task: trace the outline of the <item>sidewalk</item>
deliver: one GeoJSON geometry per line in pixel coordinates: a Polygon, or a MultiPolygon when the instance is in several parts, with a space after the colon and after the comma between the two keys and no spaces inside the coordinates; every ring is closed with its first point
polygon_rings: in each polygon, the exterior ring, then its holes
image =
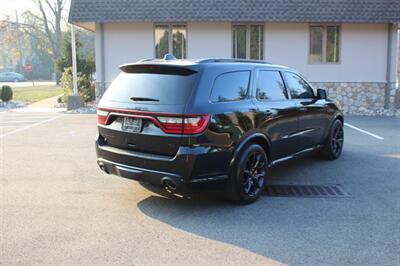
{"type": "Polygon", "coordinates": [[[66,108],[57,108],[57,100],[59,96],[55,96],[50,98],[49,98],[30,104],[23,108],[17,111],[39,112],[61,112],[66,110],[66,108]]]}
{"type": "Polygon", "coordinates": [[[57,100],[59,96],[55,96],[55,97],[48,98],[28,105],[26,108],[55,108],[56,104],[57,104],[57,100]]]}

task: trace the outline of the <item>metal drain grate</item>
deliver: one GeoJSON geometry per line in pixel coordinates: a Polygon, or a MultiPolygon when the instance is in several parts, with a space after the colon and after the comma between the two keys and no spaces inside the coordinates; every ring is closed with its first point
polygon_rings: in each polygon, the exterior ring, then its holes
{"type": "Polygon", "coordinates": [[[334,198],[343,197],[349,197],[350,195],[344,191],[341,185],[268,185],[266,188],[265,195],[273,197],[336,197],[334,198]]]}

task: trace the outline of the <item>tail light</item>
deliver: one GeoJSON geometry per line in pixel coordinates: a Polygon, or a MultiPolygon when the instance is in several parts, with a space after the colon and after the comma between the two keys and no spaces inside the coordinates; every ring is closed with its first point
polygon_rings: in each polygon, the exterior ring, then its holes
{"type": "Polygon", "coordinates": [[[109,117],[114,115],[119,116],[124,116],[124,114],[128,116],[135,117],[139,117],[143,119],[147,119],[151,120],[162,130],[166,133],[171,134],[198,134],[204,132],[208,124],[210,117],[209,115],[188,115],[157,113],[138,111],[126,110],[112,109],[108,109],[102,108],[97,110],[97,118],[98,124],[105,125],[109,124],[109,117]]]}
{"type": "Polygon", "coordinates": [[[105,125],[107,122],[109,112],[104,110],[98,109],[97,110],[97,120],[99,124],[105,125]]]}
{"type": "Polygon", "coordinates": [[[160,122],[161,128],[164,132],[171,134],[197,134],[203,132],[207,126],[209,119],[209,115],[185,115],[181,116],[156,116],[157,120],[160,122]]]}

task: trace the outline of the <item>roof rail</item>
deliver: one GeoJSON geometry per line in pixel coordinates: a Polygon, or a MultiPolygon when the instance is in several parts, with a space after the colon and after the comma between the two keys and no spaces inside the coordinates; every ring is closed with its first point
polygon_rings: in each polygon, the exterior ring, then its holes
{"type": "Polygon", "coordinates": [[[155,59],[153,58],[145,58],[147,59],[142,59],[136,62],[145,62],[152,61],[155,59]]]}
{"type": "Polygon", "coordinates": [[[205,58],[207,59],[202,59],[195,61],[198,63],[251,63],[268,64],[272,64],[272,63],[265,61],[261,60],[245,59],[233,59],[215,58],[205,58]]]}
{"type": "Polygon", "coordinates": [[[163,58],[162,59],[160,58],[150,58],[142,59],[136,62],[141,62],[158,61],[166,61],[177,60],[177,58],[171,54],[165,54],[163,58]]]}
{"type": "Polygon", "coordinates": [[[173,60],[177,60],[177,59],[174,55],[170,54],[169,55],[168,53],[164,55],[163,60],[168,61],[173,60]]]}

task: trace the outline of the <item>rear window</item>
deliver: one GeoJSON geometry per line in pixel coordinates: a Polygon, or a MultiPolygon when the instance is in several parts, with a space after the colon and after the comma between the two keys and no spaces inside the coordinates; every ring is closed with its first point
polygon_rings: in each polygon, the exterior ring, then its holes
{"type": "Polygon", "coordinates": [[[121,72],[102,97],[110,101],[146,103],[154,104],[175,105],[184,104],[187,100],[195,84],[197,76],[196,72],[176,72],[176,74],[172,71],[167,72],[153,71],[136,71],[136,70],[129,73],[121,72]]]}
{"type": "Polygon", "coordinates": [[[245,99],[247,95],[248,91],[250,76],[250,71],[239,71],[235,72],[226,73],[222,74],[215,79],[211,94],[210,100],[213,102],[220,102],[237,101],[245,99]]]}

